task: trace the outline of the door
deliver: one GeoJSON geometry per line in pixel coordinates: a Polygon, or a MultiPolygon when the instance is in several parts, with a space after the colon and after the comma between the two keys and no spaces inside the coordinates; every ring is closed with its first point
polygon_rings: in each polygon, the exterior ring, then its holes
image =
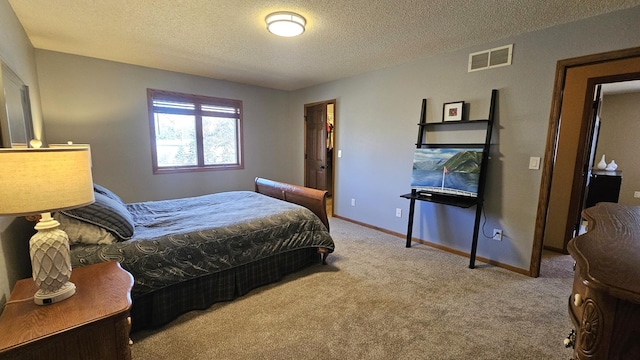
{"type": "Polygon", "coordinates": [[[594,165],[595,155],[597,145],[600,123],[600,113],[602,101],[602,86],[597,84],[592,105],[588,135],[587,148],[584,149],[587,155],[583,157],[589,160],[584,164],[581,176],[582,176],[582,190],[580,194],[580,202],[581,206],[578,210],[577,214],[572,214],[576,220],[574,226],[573,236],[577,236],[580,232],[582,224],[582,210],[585,208],[586,196],[592,169],[594,165]]]}
{"type": "Polygon", "coordinates": [[[306,130],[305,149],[305,186],[321,190],[327,190],[327,103],[314,105],[305,107],[306,130]]]}
{"type": "Polygon", "coordinates": [[[558,133],[555,161],[552,174],[551,189],[547,214],[544,244],[552,250],[558,250],[566,254],[566,245],[574,234],[576,220],[579,216],[583,206],[582,197],[584,190],[584,181],[583,177],[584,167],[589,161],[590,137],[593,120],[593,102],[596,86],[600,84],[619,81],[637,79],[639,75],[640,57],[636,57],[568,68],[566,73],[558,133]]]}
{"type": "Polygon", "coordinates": [[[578,194],[582,192],[580,175],[583,165],[588,160],[581,158],[586,155],[582,152],[588,139],[587,125],[590,121],[592,96],[596,84],[640,79],[640,47],[558,61],[556,69],[556,78],[551,109],[550,124],[548,132],[544,166],[543,170],[530,268],[530,276],[539,277],[543,246],[547,248],[547,241],[554,240],[554,248],[566,252],[566,244],[571,237],[574,218],[570,217],[573,208],[581,206],[578,194]]]}

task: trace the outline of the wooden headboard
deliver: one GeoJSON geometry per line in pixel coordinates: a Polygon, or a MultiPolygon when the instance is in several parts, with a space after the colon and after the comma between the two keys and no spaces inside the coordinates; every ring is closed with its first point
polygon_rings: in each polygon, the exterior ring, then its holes
{"type": "Polygon", "coordinates": [[[279,182],[257,177],[255,179],[255,191],[262,194],[306,207],[318,216],[318,217],[329,231],[329,224],[326,209],[326,201],[327,191],[279,182]]]}

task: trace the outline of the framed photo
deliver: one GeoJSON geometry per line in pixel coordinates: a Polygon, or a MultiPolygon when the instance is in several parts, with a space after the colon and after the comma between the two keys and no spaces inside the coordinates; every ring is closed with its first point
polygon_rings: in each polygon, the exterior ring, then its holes
{"type": "Polygon", "coordinates": [[[443,122],[454,121],[459,121],[463,120],[464,101],[459,101],[455,102],[445,103],[443,106],[443,122]]]}

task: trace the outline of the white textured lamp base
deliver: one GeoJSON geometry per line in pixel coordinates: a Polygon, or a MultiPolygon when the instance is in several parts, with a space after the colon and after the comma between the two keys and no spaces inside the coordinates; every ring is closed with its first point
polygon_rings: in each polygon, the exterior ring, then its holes
{"type": "Polygon", "coordinates": [[[75,294],[76,290],[76,285],[70,282],[66,282],[60,289],[54,292],[46,292],[42,289],[38,290],[34,296],[34,302],[38,305],[46,305],[55,303],[66,299],[70,297],[75,294]]]}
{"type": "Polygon", "coordinates": [[[58,228],[59,223],[51,217],[51,213],[42,213],[40,221],[35,226],[37,233],[33,235],[30,241],[30,251],[32,266],[32,276],[38,290],[34,296],[34,302],[39,305],[43,305],[50,304],[64,300],[75,294],[75,285],[69,281],[72,270],[70,259],[70,251],[67,233],[58,228]]]}

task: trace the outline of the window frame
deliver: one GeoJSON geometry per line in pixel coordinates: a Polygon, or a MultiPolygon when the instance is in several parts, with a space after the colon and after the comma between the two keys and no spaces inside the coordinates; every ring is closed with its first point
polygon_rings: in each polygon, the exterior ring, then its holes
{"type": "Polygon", "coordinates": [[[158,174],[192,172],[230,170],[244,169],[243,132],[243,105],[242,100],[229,99],[200,95],[188,94],[147,88],[147,94],[150,134],[150,139],[153,173],[158,174]],[[154,100],[165,100],[179,102],[191,103],[195,105],[195,110],[177,110],[158,112],[159,113],[172,114],[193,115],[195,118],[195,132],[197,165],[171,166],[159,166],[158,162],[155,123],[156,110],[154,107],[154,100]],[[220,164],[206,165],[204,162],[204,144],[202,118],[207,116],[231,118],[236,120],[236,141],[237,163],[229,164],[220,164]],[[235,116],[225,113],[219,113],[204,111],[201,110],[199,105],[209,105],[229,107],[235,108],[237,112],[235,116]]]}

